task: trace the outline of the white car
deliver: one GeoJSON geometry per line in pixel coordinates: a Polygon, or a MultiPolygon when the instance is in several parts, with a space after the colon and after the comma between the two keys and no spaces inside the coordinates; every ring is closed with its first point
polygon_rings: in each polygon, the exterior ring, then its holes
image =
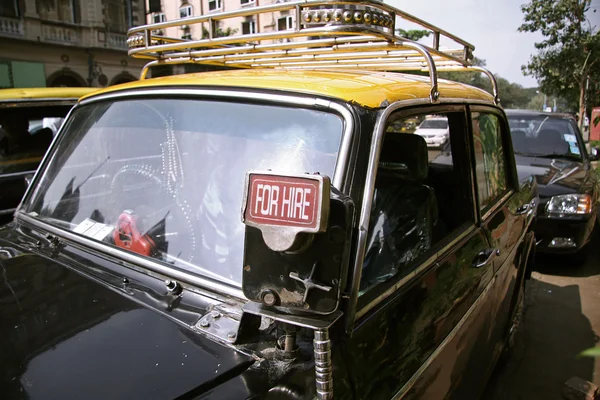
{"type": "Polygon", "coordinates": [[[426,119],[419,125],[415,131],[415,134],[422,136],[425,140],[428,147],[435,147],[440,148],[448,141],[449,135],[448,120],[444,117],[435,117],[426,119]]]}

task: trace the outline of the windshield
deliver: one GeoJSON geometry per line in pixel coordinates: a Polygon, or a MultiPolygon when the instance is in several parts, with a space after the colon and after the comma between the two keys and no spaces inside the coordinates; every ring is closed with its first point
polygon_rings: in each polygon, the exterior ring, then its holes
{"type": "Polygon", "coordinates": [[[292,173],[318,172],[323,175],[333,176],[343,129],[343,121],[336,114],[306,109],[227,102],[178,99],[136,100],[95,103],[77,108],[67,123],[55,154],[25,211],[47,222],[111,245],[168,263],[178,268],[216,278],[241,287],[241,277],[245,226],[241,221],[241,210],[246,172],[250,170],[268,170],[292,173]]]}
{"type": "Polygon", "coordinates": [[[444,119],[432,119],[428,120],[424,120],[420,126],[421,129],[447,129],[448,127],[448,121],[444,119]]]}
{"type": "Polygon", "coordinates": [[[515,154],[519,154],[528,156],[551,157],[561,157],[578,159],[582,158],[583,151],[578,138],[578,132],[569,120],[560,118],[553,118],[546,116],[518,116],[508,115],[513,145],[515,154]]]}

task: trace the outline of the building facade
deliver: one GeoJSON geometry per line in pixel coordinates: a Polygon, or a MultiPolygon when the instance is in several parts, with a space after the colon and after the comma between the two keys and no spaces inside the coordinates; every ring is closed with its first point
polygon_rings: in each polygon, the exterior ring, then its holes
{"type": "MultiPolygon", "coordinates": [[[[229,11],[277,3],[286,0],[146,0],[149,12],[146,23],[156,23],[219,12],[229,11]]],[[[267,15],[254,16],[230,19],[213,28],[217,31],[218,36],[226,36],[244,34],[268,32],[291,29],[294,23],[295,15],[291,12],[274,12],[267,15]]],[[[208,24],[166,28],[164,36],[191,39],[200,39],[208,35],[208,24]]]]}
{"type": "Polygon", "coordinates": [[[137,79],[145,61],[131,58],[127,55],[126,33],[130,27],[143,24],[146,18],[146,0],[1,0],[0,5],[0,88],[13,87],[76,86],[95,86],[99,87],[131,81],[137,79]]]}

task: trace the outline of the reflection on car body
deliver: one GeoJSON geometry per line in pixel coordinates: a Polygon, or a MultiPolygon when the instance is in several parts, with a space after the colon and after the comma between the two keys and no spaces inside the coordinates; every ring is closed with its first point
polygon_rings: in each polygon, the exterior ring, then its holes
{"type": "MultiPolygon", "coordinates": [[[[381,3],[367,3],[377,22],[366,30],[362,24],[344,23],[322,26],[323,6],[340,7],[336,2],[286,2],[277,7],[307,11],[303,24],[318,14],[318,24],[273,34],[292,40],[299,33],[314,37],[340,32],[333,42],[347,41],[361,49],[365,34],[389,51],[408,51],[429,67],[430,77],[374,70],[343,64],[357,57],[338,47],[335,70],[322,70],[322,62],[284,71],[247,64],[246,46],[223,46],[222,41],[246,42],[261,50],[254,35],[164,44],[150,33],[154,26],[135,28],[129,34],[130,54],[159,61],[195,47],[202,57],[215,51],[245,68],[142,80],[88,95],[78,102],[51,147],[10,225],[0,231],[0,262],[5,279],[0,286],[0,366],[0,391],[9,397],[146,398],[277,398],[294,399],[477,398],[516,327],[534,238],[532,228],[535,198],[536,181],[517,179],[506,116],[494,95],[457,83],[438,83],[429,49],[401,39],[390,45],[387,30],[401,11],[381,3]],[[433,116],[444,118],[448,131],[443,160],[430,155],[425,139],[406,127],[433,116]]],[[[286,40],[266,45],[262,61],[298,63],[286,40]]],[[[323,39],[292,44],[324,55],[323,39]]],[[[403,66],[395,57],[372,60],[394,71],[403,66]]],[[[450,64],[467,58],[437,51],[450,64]]],[[[210,15],[238,19],[243,10],[210,15]]],[[[252,12],[269,14],[273,6],[256,6],[252,12]]],[[[178,27],[190,19],[168,23],[178,27]]],[[[461,40],[469,54],[473,47],[461,40]]]]}
{"type": "Polygon", "coordinates": [[[28,182],[31,178],[68,112],[76,102],[78,98],[95,90],[94,88],[29,88],[25,89],[0,89],[0,184],[2,195],[0,195],[0,222],[4,223],[10,220],[25,191],[28,182]]]}
{"type": "Polygon", "coordinates": [[[536,238],[539,242],[537,247],[538,251],[560,253],[575,253],[580,262],[585,255],[584,248],[596,223],[598,203],[598,178],[589,161],[598,160],[598,149],[593,149],[589,155],[580,132],[573,117],[569,115],[530,111],[507,110],[511,130],[511,134],[519,175],[524,178],[530,175],[535,176],[538,184],[540,200],[538,207],[538,219],[536,225],[536,238]]]}
{"type": "Polygon", "coordinates": [[[438,116],[430,116],[423,120],[414,133],[424,138],[429,147],[443,147],[449,139],[449,133],[448,122],[446,118],[438,116]]]}

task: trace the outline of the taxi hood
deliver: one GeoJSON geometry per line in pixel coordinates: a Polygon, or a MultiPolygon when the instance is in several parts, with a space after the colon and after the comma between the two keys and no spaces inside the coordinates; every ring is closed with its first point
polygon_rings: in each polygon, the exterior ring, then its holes
{"type": "Polygon", "coordinates": [[[0,321],[0,391],[5,398],[49,398],[148,399],[177,398],[184,395],[205,393],[220,384],[239,375],[253,363],[253,359],[230,348],[211,341],[166,317],[133,301],[114,290],[52,260],[22,249],[0,239],[0,321]]]}

